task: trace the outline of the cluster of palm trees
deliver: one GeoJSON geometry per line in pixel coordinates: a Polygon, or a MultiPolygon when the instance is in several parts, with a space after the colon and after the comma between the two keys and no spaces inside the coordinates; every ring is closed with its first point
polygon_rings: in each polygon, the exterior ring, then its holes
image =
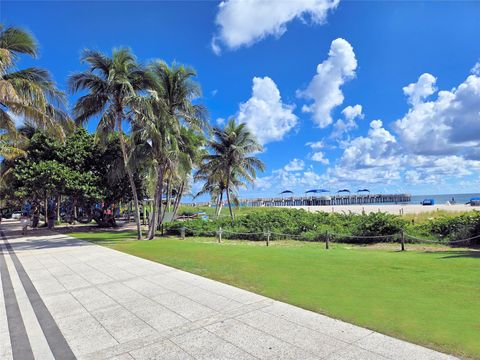
{"type": "Polygon", "coordinates": [[[68,81],[69,91],[81,94],[71,110],[72,118],[67,115],[64,94],[56,88],[48,72],[37,68],[16,70],[15,63],[20,54],[37,56],[37,45],[32,36],[23,30],[15,27],[0,27],[0,156],[11,158],[22,155],[22,139],[14,124],[16,116],[53,136],[62,137],[75,126],[82,126],[91,119],[99,119],[96,136],[99,141],[115,134],[119,135],[124,167],[128,177],[133,199],[138,238],[142,238],[138,189],[134,180],[140,174],[149,193],[153,194],[153,210],[150,216],[148,238],[153,238],[168,209],[177,212],[182,194],[187,191],[192,173],[195,181],[203,181],[203,187],[197,195],[210,194],[217,207],[217,215],[221,210],[225,196],[233,219],[232,203],[236,203],[238,189],[255,179],[257,170],[264,170],[264,164],[251,154],[260,151],[261,147],[244,124],[237,124],[232,118],[223,129],[209,127],[205,107],[195,102],[201,95],[200,86],[192,79],[197,75],[193,69],[174,63],[170,66],[162,61],[156,60],[145,66],[141,66],[128,48],[114,49],[111,56],[92,50],[84,50],[80,61],[89,67],[84,71],[71,75],[68,81]]]}

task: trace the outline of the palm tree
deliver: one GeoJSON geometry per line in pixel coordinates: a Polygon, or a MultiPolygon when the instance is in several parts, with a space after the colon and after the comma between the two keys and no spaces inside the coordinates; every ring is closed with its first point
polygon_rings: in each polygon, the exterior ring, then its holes
{"type": "Polygon", "coordinates": [[[208,142],[212,152],[204,156],[202,164],[197,174],[197,179],[203,178],[207,181],[205,191],[218,195],[219,201],[218,205],[221,206],[223,194],[225,191],[232,221],[234,218],[232,207],[232,198],[236,197],[236,192],[239,186],[247,187],[247,183],[253,183],[256,176],[257,170],[263,171],[265,166],[262,161],[250,154],[263,150],[262,147],[257,141],[254,136],[248,129],[244,123],[237,124],[234,119],[230,119],[223,129],[217,128],[213,129],[214,139],[208,142]]]}
{"type": "Polygon", "coordinates": [[[20,55],[28,55],[35,58],[38,52],[37,44],[32,35],[22,29],[15,27],[5,27],[0,23],[0,131],[12,134],[16,132],[15,119],[16,117],[43,129],[54,131],[56,135],[64,136],[62,126],[68,123],[69,119],[65,112],[61,109],[65,103],[65,95],[57,89],[48,72],[42,68],[33,67],[17,70],[16,63],[20,55]]]}
{"type": "Polygon", "coordinates": [[[20,156],[24,156],[26,153],[24,150],[15,145],[10,134],[6,133],[4,134],[0,134],[0,157],[2,157],[8,160],[10,160],[20,156]]]}
{"type": "Polygon", "coordinates": [[[193,103],[193,99],[201,95],[200,87],[190,79],[197,74],[194,70],[184,66],[175,64],[169,66],[160,60],[152,63],[149,68],[153,82],[149,97],[137,102],[136,113],[138,132],[138,137],[143,139],[144,146],[150,147],[151,161],[155,171],[156,179],[155,193],[148,237],[150,240],[154,237],[157,226],[162,220],[162,209],[163,205],[162,196],[164,192],[164,183],[168,175],[175,173],[183,141],[182,136],[182,128],[188,127],[199,131],[204,125],[206,112],[203,106],[193,103]]]}
{"type": "Polygon", "coordinates": [[[74,92],[86,90],[87,94],[80,97],[73,108],[77,123],[84,123],[96,115],[101,118],[96,132],[101,136],[107,133],[118,131],[125,169],[127,173],[134,202],[138,239],[142,238],[137,190],[135,185],[133,172],[129,164],[129,151],[124,136],[123,123],[131,120],[131,113],[132,105],[139,101],[139,95],[151,86],[151,82],[147,72],[138,65],[134,56],[128,48],[113,49],[111,58],[97,51],[89,50],[84,50],[81,61],[89,66],[88,70],[72,75],[69,79],[69,89],[74,92]]]}

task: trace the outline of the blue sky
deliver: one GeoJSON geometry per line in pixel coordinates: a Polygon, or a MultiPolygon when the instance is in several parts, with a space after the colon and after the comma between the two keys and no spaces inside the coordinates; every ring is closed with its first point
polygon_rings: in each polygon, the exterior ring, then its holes
{"type": "MultiPolygon", "coordinates": [[[[267,165],[266,173],[260,174],[255,188],[243,193],[248,196],[274,195],[287,188],[299,193],[312,188],[327,188],[333,192],[346,187],[354,190],[367,187],[376,192],[447,193],[480,191],[480,64],[475,67],[480,58],[480,2],[351,2],[332,0],[263,1],[257,0],[228,0],[221,4],[214,1],[84,2],[2,1],[0,15],[2,23],[25,27],[35,34],[41,46],[41,55],[38,60],[22,59],[20,66],[40,65],[51,71],[60,88],[64,88],[68,75],[83,68],[79,61],[81,48],[92,48],[108,52],[114,47],[129,46],[143,63],[156,58],[188,64],[195,68],[204,94],[200,101],[208,107],[212,125],[234,116],[248,125],[264,144],[265,151],[258,155],[267,165]]],[[[93,121],[88,129],[96,128],[93,121]]]]}

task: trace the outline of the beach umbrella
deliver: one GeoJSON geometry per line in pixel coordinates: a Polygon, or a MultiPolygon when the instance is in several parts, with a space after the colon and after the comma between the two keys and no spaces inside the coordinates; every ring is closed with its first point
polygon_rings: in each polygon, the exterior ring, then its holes
{"type": "Polygon", "coordinates": [[[370,192],[370,190],[366,189],[359,189],[358,191],[357,189],[357,193],[364,192],[370,192]]]}
{"type": "Polygon", "coordinates": [[[323,189],[311,189],[313,190],[309,190],[304,193],[322,193],[329,192],[329,190],[323,189]]]}
{"type": "Polygon", "coordinates": [[[285,190],[280,193],[281,194],[293,194],[293,191],[289,190],[285,190]]]}
{"type": "Polygon", "coordinates": [[[337,193],[345,193],[343,192],[347,193],[350,193],[350,190],[346,189],[340,189],[342,190],[338,190],[337,193]]]}

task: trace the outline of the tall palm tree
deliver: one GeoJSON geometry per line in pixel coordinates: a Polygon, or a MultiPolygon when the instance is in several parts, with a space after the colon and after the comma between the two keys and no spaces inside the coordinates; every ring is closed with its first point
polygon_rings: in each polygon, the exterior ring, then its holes
{"type": "Polygon", "coordinates": [[[63,136],[63,126],[70,120],[63,110],[65,102],[65,95],[56,88],[55,84],[46,70],[35,67],[18,70],[16,64],[20,55],[28,55],[36,58],[38,51],[38,46],[32,35],[22,29],[15,27],[6,27],[0,24],[0,131],[12,134],[16,132],[15,117],[18,117],[25,121],[43,129],[54,131],[56,135],[63,136]]]}
{"type": "Polygon", "coordinates": [[[129,156],[130,150],[127,146],[123,129],[124,122],[130,121],[132,116],[131,111],[133,104],[139,101],[139,95],[151,86],[151,82],[147,72],[139,65],[130,50],[126,48],[113,49],[111,57],[94,50],[84,50],[81,61],[88,64],[88,70],[72,75],[69,79],[69,87],[72,92],[87,91],[86,95],[81,96],[77,101],[73,109],[77,123],[84,123],[93,117],[99,116],[100,120],[97,130],[99,136],[116,131],[118,132],[125,169],[127,173],[134,202],[138,239],[142,237],[137,189],[135,185],[133,172],[129,164],[129,156]]]}
{"type": "Polygon", "coordinates": [[[138,136],[150,147],[152,165],[155,169],[156,179],[155,193],[148,237],[150,240],[154,237],[157,226],[161,220],[163,202],[164,184],[167,172],[174,175],[182,145],[182,128],[187,127],[197,130],[201,129],[205,123],[205,109],[202,105],[194,104],[193,100],[201,95],[200,87],[190,79],[196,75],[194,70],[184,66],[175,64],[170,66],[161,61],[155,61],[148,67],[153,81],[153,85],[150,90],[150,95],[137,103],[136,116],[138,123],[139,132],[138,136]]]}
{"type": "Polygon", "coordinates": [[[203,162],[197,174],[197,178],[205,177],[207,181],[207,191],[213,190],[218,193],[221,203],[223,194],[225,191],[232,221],[234,218],[232,207],[232,197],[234,197],[239,186],[247,187],[247,183],[252,183],[256,177],[257,170],[263,171],[265,167],[262,161],[251,154],[262,150],[262,146],[257,141],[254,136],[248,129],[244,123],[236,123],[235,119],[230,119],[223,129],[214,127],[213,131],[214,139],[208,142],[211,149],[211,153],[203,157],[203,162]]]}

